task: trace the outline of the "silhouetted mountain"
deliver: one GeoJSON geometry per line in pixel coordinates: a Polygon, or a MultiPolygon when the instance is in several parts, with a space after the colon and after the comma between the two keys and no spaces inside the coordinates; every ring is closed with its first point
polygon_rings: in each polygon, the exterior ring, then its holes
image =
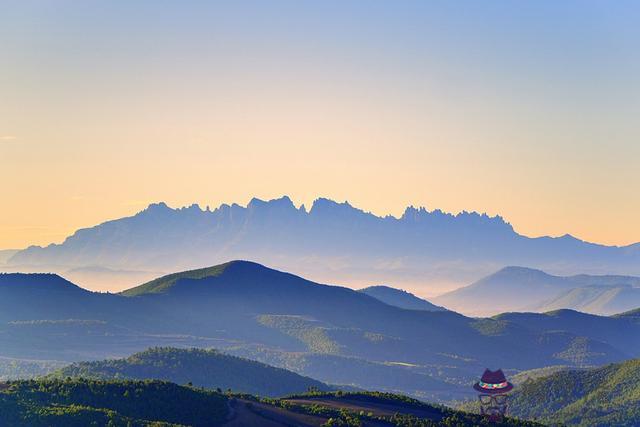
{"type": "Polygon", "coordinates": [[[40,274],[0,273],[0,322],[14,321],[18,320],[83,318],[86,314],[94,314],[96,309],[100,311],[108,304],[109,295],[96,294],[81,288],[57,275],[53,274],[40,274]]]}
{"type": "MultiPolygon", "coordinates": [[[[543,311],[547,303],[555,300],[571,293],[571,289],[586,287],[597,287],[604,291],[609,287],[620,287],[625,288],[640,287],[640,277],[606,275],[602,276],[585,275],[585,274],[564,277],[551,275],[539,270],[521,267],[507,267],[470,285],[433,298],[434,302],[450,309],[476,315],[491,315],[507,311],[543,311]]],[[[548,306],[555,308],[573,308],[578,309],[587,307],[585,291],[576,291],[571,294],[577,298],[581,293],[583,300],[565,298],[558,300],[558,305],[548,306]]],[[[612,314],[632,307],[628,306],[621,306],[617,310],[614,303],[609,308],[603,298],[600,303],[591,305],[591,310],[584,310],[600,314],[612,314]]],[[[633,300],[628,300],[629,304],[635,304],[633,300]]]]}
{"type": "MultiPolygon", "coordinates": [[[[326,282],[360,286],[376,281],[391,283],[408,290],[424,289],[435,290],[464,285],[505,265],[527,265],[559,274],[592,273],[640,274],[640,244],[623,247],[610,247],[584,242],[570,236],[530,238],[518,234],[500,217],[464,212],[456,215],[409,206],[401,217],[379,217],[351,206],[326,199],[317,199],[309,211],[303,206],[297,209],[288,197],[267,201],[253,199],[246,207],[224,204],[214,210],[202,210],[197,205],[173,210],[163,203],[153,204],[134,216],[106,222],[91,228],[79,230],[62,243],[42,247],[32,246],[13,255],[9,261],[11,268],[29,271],[37,267],[63,274],[70,269],[95,266],[127,271],[175,271],[195,268],[230,259],[251,259],[283,269],[297,272],[326,282]]],[[[94,287],[104,286],[100,280],[94,287]]]]}
{"type": "Polygon", "coordinates": [[[510,414],[521,418],[536,419],[545,423],[573,426],[637,426],[640,419],[640,358],[593,369],[583,370],[564,370],[545,377],[528,380],[516,388],[510,399],[510,414]]]}
{"type": "Polygon", "coordinates": [[[386,286],[379,285],[377,286],[372,286],[358,290],[387,304],[406,309],[433,311],[445,311],[444,307],[437,306],[406,291],[386,286]]]}
{"type": "Polygon", "coordinates": [[[152,346],[192,347],[216,347],[225,352],[248,357],[330,383],[361,385],[385,391],[400,390],[415,396],[449,398],[454,394],[471,392],[467,384],[487,366],[499,366],[505,369],[520,370],[561,364],[581,366],[613,362],[640,355],[640,323],[631,316],[602,317],[566,311],[542,315],[528,314],[508,314],[494,318],[472,319],[450,311],[407,310],[386,304],[363,293],[337,286],[322,285],[251,262],[235,261],[213,267],[167,275],[117,295],[88,292],[54,275],[5,275],[0,297],[0,357],[79,361],[122,357],[152,346]]]}
{"type": "Polygon", "coordinates": [[[212,389],[232,390],[238,392],[275,397],[304,392],[311,388],[327,391],[330,387],[320,382],[283,369],[274,367],[254,361],[224,354],[214,350],[165,348],[154,348],[138,353],[123,359],[115,359],[91,362],[79,362],[63,368],[52,375],[59,378],[78,377],[100,379],[153,379],[169,381],[179,384],[191,383],[196,386],[212,389]]]}

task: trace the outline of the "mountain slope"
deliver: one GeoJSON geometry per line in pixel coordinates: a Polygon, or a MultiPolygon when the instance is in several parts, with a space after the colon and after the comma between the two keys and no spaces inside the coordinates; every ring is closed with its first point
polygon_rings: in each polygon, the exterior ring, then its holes
{"type": "MultiPolygon", "coordinates": [[[[542,309],[547,301],[551,301],[575,288],[599,286],[601,290],[607,287],[640,287],[640,277],[606,275],[602,276],[585,275],[565,276],[555,276],[536,269],[515,266],[504,268],[495,273],[475,282],[470,285],[433,298],[434,302],[451,309],[474,315],[492,315],[507,311],[537,311],[542,309]]],[[[565,301],[569,306],[560,306],[556,308],[580,308],[571,306],[575,301],[565,301]]],[[[600,314],[610,314],[623,310],[615,310],[609,313],[597,313],[600,314]]],[[[597,309],[599,305],[593,305],[593,310],[597,309]]]]}
{"type": "Polygon", "coordinates": [[[219,388],[223,390],[231,389],[236,392],[275,397],[284,395],[304,392],[311,388],[319,390],[329,390],[329,386],[320,382],[283,369],[273,367],[254,361],[224,354],[214,350],[163,348],[153,348],[122,359],[75,363],[60,370],[52,375],[59,378],[78,377],[100,379],[156,379],[182,384],[191,383],[196,386],[212,389],[219,388]]]}
{"type": "Polygon", "coordinates": [[[358,290],[387,304],[405,309],[415,310],[438,311],[443,311],[446,309],[435,305],[426,300],[419,298],[412,294],[406,291],[386,286],[378,285],[380,286],[372,286],[358,290]]]}
{"type": "Polygon", "coordinates": [[[295,207],[288,196],[268,202],[253,198],[246,207],[224,204],[214,210],[202,209],[196,205],[174,210],[163,203],[153,204],[134,216],[110,221],[76,232],[62,243],[42,247],[32,246],[13,255],[8,262],[11,268],[48,270],[60,273],[83,267],[102,267],[120,271],[179,271],[232,259],[252,259],[287,270],[293,270],[325,282],[361,286],[374,281],[392,283],[409,290],[435,290],[464,285],[505,265],[527,265],[561,274],[573,274],[577,272],[640,274],[640,244],[619,248],[588,243],[570,236],[530,238],[517,234],[503,218],[465,212],[456,215],[408,207],[401,217],[379,217],[345,203],[339,203],[326,199],[317,199],[309,210],[295,207]]]}
{"type": "Polygon", "coordinates": [[[221,265],[171,274],[152,280],[134,288],[123,291],[121,294],[125,296],[136,296],[148,294],[157,294],[169,292],[174,285],[179,281],[187,279],[191,280],[195,280],[213,277],[216,277],[224,273],[225,269],[233,263],[227,263],[221,265]]]}
{"type": "Polygon", "coordinates": [[[571,289],[542,304],[538,307],[538,311],[549,311],[567,308],[589,313],[610,315],[623,312],[640,307],[640,287],[633,287],[629,285],[610,285],[608,286],[586,286],[571,289]]]}
{"type": "Polygon", "coordinates": [[[561,423],[572,426],[602,426],[606,425],[627,426],[637,426],[640,419],[640,358],[593,369],[576,371],[560,371],[549,376],[526,381],[514,391],[510,400],[510,415],[531,419],[535,418],[547,423],[561,423]]]}
{"type": "Polygon", "coordinates": [[[469,318],[450,311],[407,310],[392,306],[352,289],[320,284],[252,262],[235,261],[211,268],[168,275],[119,295],[102,294],[85,291],[53,275],[45,278],[60,285],[71,295],[64,304],[56,295],[56,287],[44,285],[4,286],[0,300],[0,356],[27,359],[79,361],[121,357],[155,346],[217,348],[226,353],[248,357],[332,384],[346,384],[388,391],[399,391],[416,396],[450,396],[464,388],[488,365],[516,371],[554,365],[585,366],[613,362],[640,355],[640,323],[632,316],[602,317],[572,312],[542,315],[514,314],[482,319],[469,318]],[[38,311],[29,307],[37,303],[38,311]]]}

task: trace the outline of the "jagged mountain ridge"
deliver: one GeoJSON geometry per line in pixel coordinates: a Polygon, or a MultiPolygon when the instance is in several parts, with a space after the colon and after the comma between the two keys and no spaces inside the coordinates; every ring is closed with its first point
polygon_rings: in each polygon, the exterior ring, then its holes
{"type": "Polygon", "coordinates": [[[255,198],[246,206],[224,204],[215,210],[203,209],[196,205],[175,210],[162,203],[153,204],[134,216],[109,221],[91,228],[79,230],[62,243],[42,247],[32,246],[13,255],[7,263],[11,266],[42,266],[59,273],[83,267],[103,267],[121,270],[168,272],[196,268],[233,259],[251,259],[329,283],[340,283],[361,287],[373,281],[381,281],[419,293],[463,285],[506,265],[526,265],[556,273],[598,272],[603,273],[640,274],[640,245],[612,247],[584,242],[570,236],[531,238],[520,235],[502,218],[467,212],[454,215],[440,211],[409,207],[401,217],[379,217],[349,205],[321,198],[308,210],[303,206],[297,208],[287,196],[266,202],[255,198]]]}
{"type": "Polygon", "coordinates": [[[8,266],[30,268],[37,266],[62,274],[69,270],[85,267],[104,267],[116,270],[167,272],[197,268],[231,259],[250,259],[304,275],[326,283],[340,283],[360,288],[376,280],[420,294],[429,294],[467,284],[506,265],[526,265],[556,273],[605,273],[640,274],[640,245],[612,247],[584,242],[570,236],[530,238],[520,235],[502,218],[467,212],[454,215],[440,211],[409,207],[401,217],[379,217],[349,205],[321,198],[308,210],[303,206],[297,208],[287,196],[271,201],[253,200],[246,206],[224,204],[215,210],[203,209],[196,205],[175,210],[162,203],[152,204],[134,216],[109,221],[93,227],[79,230],[62,243],[42,247],[32,246],[13,255],[8,262],[8,266]]]}

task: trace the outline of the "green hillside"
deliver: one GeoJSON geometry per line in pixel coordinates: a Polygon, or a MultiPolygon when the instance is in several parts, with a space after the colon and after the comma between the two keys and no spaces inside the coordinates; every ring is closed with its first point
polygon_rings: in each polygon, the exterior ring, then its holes
{"type": "Polygon", "coordinates": [[[586,370],[560,371],[546,377],[531,379],[521,384],[511,396],[510,413],[516,416],[529,419],[537,419],[549,423],[562,423],[573,426],[637,426],[640,421],[640,358],[624,362],[586,370]]]}
{"type": "Polygon", "coordinates": [[[0,389],[0,426],[50,427],[119,426],[167,426],[188,425],[196,427],[221,425],[227,415],[227,398],[223,395],[215,392],[195,389],[161,381],[99,381],[84,379],[68,379],[64,380],[34,380],[11,382],[0,389]]]}
{"type": "MultiPolygon", "coordinates": [[[[493,426],[481,416],[454,410],[443,406],[424,403],[397,394],[370,392],[347,393],[341,392],[313,392],[294,395],[279,399],[261,398],[245,394],[223,394],[207,390],[158,381],[137,381],[77,379],[54,380],[43,379],[0,383],[0,425],[15,427],[83,427],[87,426],[160,427],[210,427],[221,426],[236,427],[259,426],[282,427],[301,426],[314,427],[342,426],[377,427],[383,426],[414,427],[493,426]]],[[[539,424],[506,418],[499,426],[536,426],[539,424]]]]}
{"type": "Polygon", "coordinates": [[[164,348],[152,348],[123,359],[75,363],[60,370],[51,375],[58,378],[81,377],[99,379],[156,379],[182,384],[190,383],[196,386],[214,389],[231,390],[238,392],[274,397],[303,392],[311,388],[328,391],[330,387],[323,383],[286,370],[250,360],[221,353],[215,350],[164,348]]]}
{"type": "Polygon", "coordinates": [[[212,277],[216,277],[222,274],[228,266],[232,265],[234,261],[231,262],[206,268],[192,270],[170,274],[153,280],[136,287],[123,291],[121,294],[125,296],[136,296],[146,294],[158,294],[166,292],[180,280],[188,279],[197,280],[212,277]]]}
{"type": "MultiPolygon", "coordinates": [[[[565,310],[546,314],[512,313],[485,319],[471,318],[449,311],[406,310],[386,304],[365,294],[344,287],[319,284],[251,262],[236,261],[216,267],[166,276],[129,293],[136,297],[89,292],[53,275],[0,275],[0,357],[23,360],[76,362],[128,356],[152,347],[212,348],[290,370],[329,384],[343,384],[361,388],[403,393],[422,398],[448,401],[454,393],[463,398],[473,380],[489,365],[513,372],[554,365],[595,366],[640,356],[640,323],[632,316],[602,317],[565,310]]],[[[192,378],[180,378],[180,383],[195,382],[192,378]]]]}

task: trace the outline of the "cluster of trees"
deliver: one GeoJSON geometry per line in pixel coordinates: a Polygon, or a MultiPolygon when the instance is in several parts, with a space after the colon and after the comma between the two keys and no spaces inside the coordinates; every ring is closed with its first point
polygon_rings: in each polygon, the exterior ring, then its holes
{"type": "Polygon", "coordinates": [[[64,380],[48,379],[17,381],[8,383],[8,388],[0,393],[0,425],[23,426],[77,426],[100,425],[162,426],[171,425],[210,426],[220,424],[225,420],[227,413],[227,397],[216,392],[192,388],[161,381],[102,381],[87,379],[69,379],[64,380]]]}

